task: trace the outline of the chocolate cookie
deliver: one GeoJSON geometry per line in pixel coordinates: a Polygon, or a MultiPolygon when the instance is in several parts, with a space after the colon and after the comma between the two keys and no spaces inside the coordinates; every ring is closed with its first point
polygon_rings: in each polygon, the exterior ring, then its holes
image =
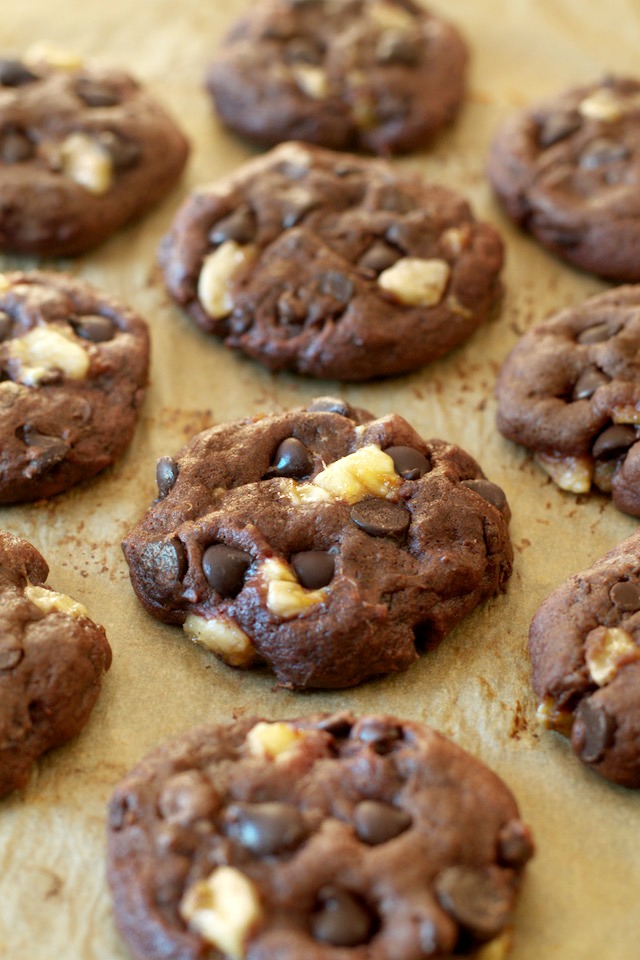
{"type": "Polygon", "coordinates": [[[187,158],[188,145],[182,133],[161,106],[127,73],[55,51],[32,51],[23,59],[0,59],[0,250],[49,256],[75,255],[90,249],[157,202],[178,181],[187,158]]]}
{"type": "Polygon", "coordinates": [[[545,600],[535,615],[530,628],[529,645],[533,668],[533,686],[540,700],[539,716],[546,726],[570,737],[573,750],[584,763],[606,778],[629,787],[640,788],[640,532],[636,532],[585,571],[575,575],[545,600]]]}
{"type": "Polygon", "coordinates": [[[628,78],[608,77],[600,81],[573,89],[512,116],[500,128],[493,142],[488,163],[488,174],[494,189],[513,220],[530,232],[555,255],[585,270],[619,281],[640,281],[640,82],[628,78]]]}
{"type": "Polygon", "coordinates": [[[207,85],[221,118],[230,128],[251,139],[270,146],[285,140],[297,139],[335,149],[361,149],[384,155],[420,147],[455,116],[465,93],[466,45],[455,27],[409,0],[269,0],[256,6],[232,27],[207,75],[207,85]]]}
{"type": "Polygon", "coordinates": [[[625,286],[591,298],[578,307],[568,308],[527,332],[506,359],[497,380],[498,427],[506,437],[532,449],[539,464],[562,490],[587,494],[593,486],[611,496],[617,508],[640,517],[640,299],[640,286],[625,286]]]}
{"type": "Polygon", "coordinates": [[[506,785],[480,762],[427,726],[386,716],[355,717],[345,712],[270,723],[250,718],[215,727],[200,727],[149,754],[117,787],[109,807],[109,874],[118,925],[133,954],[145,960],[171,957],[246,960],[338,960],[424,960],[437,956],[478,958],[505,955],[509,924],[524,869],[533,852],[531,836],[506,785]]]}
{"type": "Polygon", "coordinates": [[[183,625],[186,634],[235,667],[267,663],[283,686],[348,688],[375,675],[403,669],[417,659],[419,649],[435,644],[481,601],[503,588],[511,572],[512,552],[507,529],[509,510],[502,489],[485,479],[477,463],[460,448],[440,440],[423,441],[402,417],[391,415],[378,420],[333,398],[321,398],[305,408],[214,427],[196,436],[176,457],[162,457],[157,466],[159,497],[122,543],[135,590],[145,609],[163,621],[183,625]]]}
{"type": "Polygon", "coordinates": [[[274,370],[290,369],[309,376],[355,381],[407,372],[443,355],[465,340],[484,320],[500,292],[499,274],[503,259],[503,245],[494,227],[476,221],[466,201],[448,189],[424,182],[417,174],[401,171],[386,163],[292,143],[281,145],[220,182],[199,189],[184,203],[160,249],[160,260],[169,292],[204,331],[223,337],[228,346],[237,348],[274,370]]]}
{"type": "Polygon", "coordinates": [[[66,274],[33,271],[0,274],[0,503],[11,503],[52,496],[93,475],[114,462],[129,445],[146,384],[149,359],[149,339],[146,323],[129,308],[66,274]]]}
{"type": "Polygon", "coordinates": [[[46,561],[31,544],[4,531],[0,531],[0,797],[26,784],[33,764],[41,754],[74,738],[85,725],[99,694],[103,675],[111,664],[111,651],[103,628],[91,621],[83,605],[45,585],[49,570],[46,561]]]}

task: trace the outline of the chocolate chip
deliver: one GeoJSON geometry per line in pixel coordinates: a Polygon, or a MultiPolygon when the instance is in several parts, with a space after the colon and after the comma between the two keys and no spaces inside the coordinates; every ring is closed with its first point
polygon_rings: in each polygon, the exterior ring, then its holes
{"type": "Polygon", "coordinates": [[[460,485],[475,491],[487,501],[501,511],[505,508],[507,501],[506,496],[501,487],[494,483],[485,479],[471,479],[462,481],[460,485]]]}
{"type": "Polygon", "coordinates": [[[345,275],[337,271],[329,271],[318,276],[318,289],[320,294],[329,296],[336,300],[341,304],[347,304],[353,295],[354,289],[353,282],[345,275]]]}
{"type": "Polygon", "coordinates": [[[392,266],[400,257],[399,251],[395,248],[381,240],[377,240],[372,245],[359,259],[358,264],[361,267],[379,273],[392,266]]]}
{"type": "Polygon", "coordinates": [[[314,464],[313,458],[306,446],[296,438],[290,437],[280,443],[275,453],[273,463],[269,470],[269,475],[284,476],[299,479],[309,475],[313,468],[314,464]]]}
{"type": "Polygon", "coordinates": [[[13,327],[13,322],[11,317],[4,311],[0,311],[0,342],[10,338],[13,327]]]}
{"type": "Polygon", "coordinates": [[[156,466],[156,479],[159,497],[165,498],[173,487],[179,474],[179,466],[175,460],[167,455],[158,459],[156,466]]]}
{"type": "Polygon", "coordinates": [[[147,572],[148,579],[159,583],[163,590],[171,589],[184,578],[188,568],[187,556],[183,544],[177,539],[162,541],[151,541],[144,546],[139,559],[139,564],[142,571],[147,572]]]}
{"type": "Polygon", "coordinates": [[[298,845],[305,836],[305,826],[301,815],[294,805],[284,802],[265,802],[261,803],[236,803],[229,807],[226,817],[226,834],[258,856],[274,855],[298,845]]]}
{"type": "Polygon", "coordinates": [[[604,707],[592,704],[585,698],[580,703],[575,712],[571,738],[574,751],[585,763],[595,763],[601,760],[606,750],[613,742],[617,725],[615,719],[607,713],[604,707]]]}
{"type": "Polygon", "coordinates": [[[239,593],[243,586],[246,573],[252,561],[251,555],[242,550],[223,544],[214,544],[206,549],[203,556],[202,565],[204,574],[211,587],[223,598],[233,598],[239,593]]]}
{"type": "Polygon", "coordinates": [[[417,480],[427,473],[431,470],[431,466],[426,457],[414,448],[407,446],[393,446],[385,449],[384,452],[392,458],[396,472],[401,477],[406,480],[417,480]]]}
{"type": "Polygon", "coordinates": [[[142,153],[142,149],[138,143],[125,139],[119,135],[111,131],[106,131],[100,134],[100,142],[110,155],[115,170],[119,172],[129,169],[136,165],[140,159],[142,153]]]}
{"type": "Polygon", "coordinates": [[[466,930],[481,940],[488,939],[498,934],[508,922],[513,905],[513,893],[506,881],[501,883],[496,875],[489,871],[463,866],[452,866],[442,871],[435,879],[435,893],[442,907],[466,930]]]}
{"type": "Polygon", "coordinates": [[[610,591],[610,598],[613,604],[618,607],[621,611],[628,612],[635,612],[640,610],[640,587],[629,581],[620,581],[613,586],[610,591]]]}
{"type": "Polygon", "coordinates": [[[335,886],[328,886],[319,891],[320,908],[312,918],[312,932],[315,939],[337,946],[351,947],[363,944],[369,939],[373,924],[371,915],[359,899],[346,890],[335,886]]]}
{"type": "Polygon", "coordinates": [[[407,508],[401,504],[378,498],[367,498],[357,503],[352,507],[350,515],[352,521],[360,529],[371,536],[382,537],[399,538],[406,534],[411,522],[411,515],[407,508]]]}
{"type": "Polygon", "coordinates": [[[591,344],[604,342],[614,336],[619,331],[620,327],[607,322],[601,322],[588,327],[579,333],[576,338],[578,343],[583,344],[591,344]]]}
{"type": "Polygon", "coordinates": [[[255,218],[250,207],[246,204],[237,208],[231,213],[215,223],[209,232],[208,239],[210,244],[217,246],[231,239],[239,244],[245,244],[254,239],[256,227],[255,218]]]}
{"type": "Polygon", "coordinates": [[[378,63],[413,65],[419,61],[420,57],[421,45],[418,39],[404,33],[388,31],[384,33],[376,45],[375,58],[378,63]]]}
{"type": "Polygon", "coordinates": [[[33,144],[25,132],[15,129],[8,129],[0,134],[0,160],[8,164],[20,163],[29,159],[33,156],[35,149],[33,144]]]}
{"type": "Polygon", "coordinates": [[[21,86],[35,81],[40,78],[35,74],[21,61],[17,59],[0,59],[0,85],[14,87],[21,86]]]}
{"type": "Polygon", "coordinates": [[[331,734],[338,739],[348,738],[353,727],[353,717],[347,710],[343,710],[319,719],[314,725],[318,729],[323,730],[331,734]]]}
{"type": "Polygon", "coordinates": [[[579,166],[584,169],[596,169],[617,160],[624,159],[629,156],[629,150],[625,145],[608,138],[601,137],[595,139],[585,147],[580,156],[579,161],[579,166]]]}
{"type": "Polygon", "coordinates": [[[219,805],[219,795],[213,786],[202,774],[195,770],[187,770],[176,774],[169,779],[164,786],[158,802],[158,807],[162,816],[170,822],[185,825],[208,818],[215,812],[219,805]]]}
{"type": "Polygon", "coordinates": [[[5,646],[0,648],[0,671],[10,670],[17,666],[23,658],[24,652],[22,648],[17,646],[5,646]]]}
{"type": "Polygon", "coordinates": [[[537,139],[539,146],[545,148],[549,147],[577,131],[581,125],[581,119],[576,111],[556,113],[544,118],[540,123],[537,134],[537,139]]]}
{"type": "Polygon", "coordinates": [[[347,418],[356,419],[353,408],[345,401],[339,398],[329,397],[318,397],[306,408],[310,412],[326,412],[335,413],[347,418]]]}
{"type": "Polygon", "coordinates": [[[291,564],[301,585],[310,590],[320,589],[330,583],[335,573],[335,559],[333,555],[324,551],[305,551],[292,555],[291,564]]]}
{"type": "Polygon", "coordinates": [[[498,836],[498,853],[499,861],[506,866],[521,867],[533,856],[534,848],[529,829],[520,820],[511,820],[500,829],[498,836]]]}
{"type": "Polygon", "coordinates": [[[370,845],[378,845],[396,837],[405,831],[410,824],[412,819],[409,813],[386,803],[370,800],[359,802],[355,809],[353,816],[355,829],[359,839],[370,845]]]}
{"type": "Polygon", "coordinates": [[[372,718],[358,724],[352,733],[363,743],[371,746],[378,754],[383,755],[390,752],[398,741],[402,739],[402,730],[398,725],[372,718]]]}
{"type": "Polygon", "coordinates": [[[93,315],[86,315],[71,319],[71,323],[78,336],[95,343],[108,341],[114,338],[116,330],[116,326],[113,320],[105,316],[93,315]]]}
{"type": "Polygon", "coordinates": [[[108,107],[118,105],[121,99],[119,91],[111,85],[107,83],[99,81],[89,77],[80,77],[76,80],[75,87],[76,94],[90,107],[108,107]]]}
{"type": "Polygon", "coordinates": [[[610,378],[596,367],[592,366],[584,370],[580,376],[574,387],[572,397],[573,400],[587,399],[591,398],[598,388],[610,382],[610,378]]]}
{"type": "Polygon", "coordinates": [[[308,304],[295,293],[292,291],[285,291],[279,296],[276,307],[278,322],[287,326],[298,326],[302,325],[307,314],[308,304]]]}
{"type": "Polygon", "coordinates": [[[28,448],[33,448],[34,454],[24,471],[26,476],[31,478],[49,470],[65,458],[69,450],[68,444],[61,438],[40,433],[34,426],[27,424],[18,433],[28,448]]]}
{"type": "Polygon", "coordinates": [[[597,459],[610,459],[631,447],[637,441],[636,432],[632,426],[624,424],[615,424],[602,432],[596,440],[592,448],[592,455],[597,459]]]}

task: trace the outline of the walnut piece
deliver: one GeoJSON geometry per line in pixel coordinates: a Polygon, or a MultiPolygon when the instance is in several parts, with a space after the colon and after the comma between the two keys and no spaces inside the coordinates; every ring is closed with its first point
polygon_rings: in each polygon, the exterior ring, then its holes
{"type": "Polygon", "coordinates": [[[378,283],[381,288],[392,295],[403,305],[417,307],[434,306],[441,301],[448,282],[451,270],[447,262],[441,259],[424,259],[413,257],[406,257],[400,259],[378,276],[378,283]]]}
{"type": "Polygon", "coordinates": [[[344,500],[350,504],[354,504],[367,497],[391,497],[396,493],[402,482],[396,471],[392,458],[375,445],[370,444],[334,462],[327,467],[313,479],[312,483],[324,490],[334,498],[344,500]]]}
{"type": "Polygon", "coordinates": [[[195,883],[186,890],[179,907],[179,912],[188,925],[231,960],[244,960],[248,938],[262,920],[263,911],[257,889],[241,871],[232,866],[219,866],[204,880],[195,883]]]}
{"type": "Polygon", "coordinates": [[[251,664],[255,655],[255,650],[249,637],[231,618],[219,616],[214,619],[208,620],[195,614],[189,614],[183,625],[184,631],[196,642],[213,652],[231,666],[245,667],[251,664]]]}
{"type": "Polygon", "coordinates": [[[601,687],[611,682],[617,674],[623,665],[640,659],[640,648],[630,633],[621,627],[598,627],[588,635],[586,649],[586,662],[591,677],[596,684],[601,687]]]}
{"type": "Polygon", "coordinates": [[[205,257],[199,276],[197,291],[200,303],[208,315],[216,319],[222,319],[230,314],[234,306],[231,290],[233,281],[237,274],[255,255],[255,248],[251,245],[242,246],[233,240],[227,240],[205,257]]]}
{"type": "Polygon", "coordinates": [[[534,455],[534,459],[538,464],[551,478],[560,489],[577,494],[590,492],[593,473],[593,464],[589,458],[583,458],[538,452],[534,455]]]}
{"type": "Polygon", "coordinates": [[[261,721],[251,728],[247,736],[246,740],[249,751],[253,756],[274,760],[287,759],[306,735],[297,730],[288,723],[280,721],[270,723],[261,721]]]}
{"type": "Polygon", "coordinates": [[[268,585],[267,590],[267,607],[272,614],[285,620],[293,618],[311,607],[316,605],[325,599],[327,592],[326,588],[311,590],[306,589],[299,584],[291,568],[280,560],[269,558],[262,564],[261,572],[268,585]]]}
{"type": "Polygon", "coordinates": [[[55,591],[45,587],[35,585],[28,583],[24,591],[25,597],[45,614],[57,611],[76,618],[89,616],[86,608],[80,603],[67,595],[55,591]]]}
{"type": "Polygon", "coordinates": [[[18,362],[19,368],[14,379],[28,386],[36,386],[60,373],[72,380],[80,380],[85,378],[89,369],[89,355],[69,328],[62,326],[47,325],[33,328],[24,336],[13,339],[8,346],[8,356],[18,362]]]}

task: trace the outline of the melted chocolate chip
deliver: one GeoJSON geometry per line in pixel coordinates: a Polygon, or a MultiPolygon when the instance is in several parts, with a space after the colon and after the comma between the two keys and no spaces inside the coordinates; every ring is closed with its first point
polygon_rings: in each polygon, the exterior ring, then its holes
{"type": "Polygon", "coordinates": [[[330,583],[334,576],[335,570],[335,559],[333,555],[324,551],[305,551],[292,555],[291,560],[291,565],[301,585],[310,590],[320,589],[330,583]]]}
{"type": "Polygon", "coordinates": [[[407,446],[393,446],[385,449],[384,452],[392,458],[396,472],[401,477],[406,480],[417,480],[427,473],[431,470],[431,466],[426,457],[414,448],[407,446]]]}
{"type": "Polygon", "coordinates": [[[3,311],[0,311],[0,342],[10,338],[13,327],[13,322],[11,317],[3,311]]]}
{"type": "Polygon", "coordinates": [[[149,577],[160,584],[163,589],[172,589],[175,584],[181,582],[187,572],[188,566],[186,553],[183,544],[177,539],[162,541],[151,541],[144,546],[139,559],[141,569],[149,571],[149,577]]]}
{"type": "Polygon", "coordinates": [[[411,522],[411,515],[408,509],[401,504],[378,498],[367,498],[355,504],[351,509],[350,516],[353,523],[364,532],[371,536],[378,537],[400,538],[406,534],[411,522]]]}
{"type": "Polygon", "coordinates": [[[294,805],[284,802],[266,802],[262,803],[236,803],[229,807],[226,817],[227,835],[258,856],[275,855],[298,845],[305,836],[304,822],[298,810],[294,805]]]}
{"type": "Polygon", "coordinates": [[[381,240],[374,242],[360,258],[358,264],[360,267],[380,273],[393,265],[400,257],[399,251],[395,248],[381,240]]]}
{"type": "Polygon", "coordinates": [[[461,485],[473,490],[498,509],[502,511],[505,507],[507,503],[506,496],[501,487],[494,483],[485,479],[462,480],[461,485]]]}
{"type": "Polygon", "coordinates": [[[405,831],[411,823],[412,818],[408,812],[385,803],[371,800],[367,800],[359,803],[355,808],[353,818],[357,836],[364,842],[370,845],[378,845],[396,837],[405,831]]]}
{"type": "Polygon", "coordinates": [[[116,326],[113,320],[104,316],[92,314],[70,319],[73,327],[78,336],[95,343],[108,341],[114,338],[116,330],[116,326]]]}
{"type": "Polygon", "coordinates": [[[572,397],[573,400],[587,399],[591,398],[598,388],[610,382],[610,377],[594,366],[584,370],[580,376],[574,387],[572,397]]]}
{"type": "Polygon", "coordinates": [[[163,498],[167,496],[175,484],[179,474],[179,466],[175,460],[167,455],[158,459],[156,467],[156,479],[159,496],[163,498]]]}
{"type": "Polygon", "coordinates": [[[0,59],[0,85],[12,87],[21,86],[35,81],[39,79],[23,62],[17,59],[0,59]]]}
{"type": "Polygon", "coordinates": [[[467,931],[482,940],[495,936],[502,930],[508,921],[513,904],[513,892],[507,883],[501,884],[491,872],[463,866],[452,866],[441,872],[435,879],[435,893],[442,907],[467,931]]]}
{"type": "Polygon", "coordinates": [[[24,652],[21,647],[13,646],[0,647],[0,671],[6,671],[14,668],[20,663],[24,656],[24,652]]]}
{"type": "Polygon", "coordinates": [[[318,289],[320,294],[332,297],[341,304],[347,304],[353,295],[354,289],[352,281],[345,275],[337,271],[330,271],[320,275],[318,279],[318,289]]]}
{"type": "Polygon", "coordinates": [[[246,573],[252,561],[251,555],[242,550],[223,544],[214,544],[206,549],[203,556],[202,565],[204,574],[211,587],[223,598],[233,598],[239,593],[243,586],[246,573]]]}
{"type": "Polygon", "coordinates": [[[402,739],[402,730],[399,726],[380,720],[372,719],[358,724],[354,732],[355,735],[362,743],[369,744],[378,754],[383,755],[390,752],[398,741],[402,739]]]}
{"type": "Polygon", "coordinates": [[[575,713],[571,739],[573,748],[577,755],[586,763],[595,763],[601,760],[606,750],[613,742],[615,736],[616,726],[616,720],[608,714],[604,707],[591,704],[587,699],[581,701],[575,713]]]}
{"type": "Polygon", "coordinates": [[[539,126],[537,134],[538,145],[544,148],[549,147],[567,137],[578,130],[581,125],[581,120],[577,112],[572,111],[552,114],[542,120],[539,126]]]}
{"type": "Polygon", "coordinates": [[[597,459],[609,459],[613,458],[633,445],[637,439],[635,430],[632,426],[624,424],[615,424],[602,432],[596,440],[592,448],[592,455],[597,459]]]}
{"type": "Polygon", "coordinates": [[[25,132],[17,129],[9,129],[0,133],[0,160],[8,164],[20,163],[29,159],[34,155],[35,149],[33,144],[25,132]]]}
{"type": "Polygon", "coordinates": [[[75,85],[75,91],[78,96],[84,103],[90,107],[108,107],[118,105],[121,99],[119,91],[110,84],[96,80],[90,77],[86,77],[82,76],[77,79],[75,85]]]}
{"type": "Polygon", "coordinates": [[[511,820],[501,828],[498,835],[498,853],[499,861],[506,866],[521,867],[533,856],[534,848],[529,829],[520,820],[511,820]]]}
{"type": "Polygon", "coordinates": [[[28,448],[34,448],[34,455],[25,469],[25,475],[30,478],[51,469],[66,457],[70,446],[62,438],[43,434],[31,425],[26,424],[19,433],[28,448]]]}
{"type": "Polygon", "coordinates": [[[314,465],[314,460],[306,446],[296,438],[290,437],[280,443],[274,455],[274,461],[269,470],[269,475],[283,476],[300,479],[310,474],[314,465]]]}
{"type": "Polygon", "coordinates": [[[579,159],[579,166],[585,169],[596,169],[629,156],[629,150],[625,145],[609,138],[601,137],[595,139],[584,148],[579,159]]]}
{"type": "Polygon", "coordinates": [[[371,915],[361,901],[348,891],[335,886],[327,886],[319,892],[320,909],[312,916],[312,932],[315,939],[337,946],[351,947],[363,944],[369,939],[373,924],[371,915]]]}
{"type": "Polygon", "coordinates": [[[100,136],[100,142],[110,155],[114,167],[117,173],[131,168],[139,162],[142,154],[142,148],[138,143],[125,139],[121,136],[111,131],[105,131],[100,136]]]}
{"type": "Polygon", "coordinates": [[[288,326],[301,326],[304,322],[308,309],[307,304],[292,291],[285,291],[279,297],[277,303],[277,316],[279,323],[288,326]]]}
{"type": "Polygon", "coordinates": [[[578,334],[576,338],[578,343],[583,344],[591,344],[605,342],[616,334],[620,328],[616,325],[606,322],[602,322],[593,325],[585,329],[578,334]]]}
{"type": "Polygon", "coordinates": [[[208,239],[210,244],[217,246],[231,239],[239,244],[246,244],[254,239],[256,227],[255,218],[250,207],[245,204],[237,208],[231,213],[220,220],[209,230],[208,239]]]}
{"type": "Polygon", "coordinates": [[[620,581],[611,588],[610,593],[610,598],[613,604],[618,607],[621,611],[628,612],[635,612],[640,610],[640,587],[629,581],[620,581]]]}
{"type": "Polygon", "coordinates": [[[339,398],[329,397],[318,397],[306,409],[310,412],[326,412],[335,413],[347,418],[356,419],[353,408],[345,401],[339,398]]]}

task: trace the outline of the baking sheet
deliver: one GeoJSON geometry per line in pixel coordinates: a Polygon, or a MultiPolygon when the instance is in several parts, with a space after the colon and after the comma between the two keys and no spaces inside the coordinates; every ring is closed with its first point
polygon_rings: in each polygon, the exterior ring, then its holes
{"type": "MultiPolygon", "coordinates": [[[[188,189],[233,170],[255,152],[215,122],[202,83],[203,70],[224,29],[249,5],[245,0],[147,0],[133,5],[125,0],[8,0],[2,6],[2,48],[14,55],[40,39],[130,68],[179,118],[194,147],[182,185],[144,220],[81,259],[44,264],[76,274],[127,300],[150,321],[153,343],[151,383],[132,447],[118,464],[93,481],[47,502],[0,509],[0,525],[29,539],[48,558],[52,586],[81,600],[106,628],[115,658],[89,725],[76,741],[48,755],[37,766],[26,790],[0,802],[0,957],[10,960],[126,960],[128,955],[115,930],[104,875],[104,809],[114,783],[150,748],[196,723],[226,719],[247,710],[275,719],[325,709],[382,710],[429,722],[494,768],[510,785],[537,839],[538,853],[529,870],[517,914],[513,960],[639,957],[640,794],[611,786],[583,769],[562,739],[537,728],[526,653],[527,626],[540,601],[569,575],[585,567],[635,530],[638,521],[620,514],[603,497],[590,500],[557,491],[524,453],[495,433],[493,386],[498,366],[521,332],[548,313],[606,288],[602,283],[557,262],[509,226],[493,200],[483,174],[484,157],[495,124],[517,105],[612,70],[635,72],[640,44],[640,7],[635,0],[434,0],[432,7],[461,26],[473,50],[469,99],[457,123],[426,151],[395,161],[460,190],[471,199],[477,214],[498,224],[507,242],[506,293],[500,315],[448,358],[409,376],[371,385],[349,386],[270,374],[200,334],[165,297],[154,262],[155,247],[188,189]],[[215,422],[300,405],[319,393],[337,393],[377,414],[400,411],[425,437],[442,437],[463,445],[510,497],[516,564],[508,592],[477,609],[442,645],[406,672],[350,691],[300,694],[275,689],[272,676],[232,670],[143,612],[131,591],[119,540],[155,497],[155,459],[175,452],[192,433],[215,422]]],[[[39,265],[30,258],[0,257],[3,269],[39,265]]]]}

